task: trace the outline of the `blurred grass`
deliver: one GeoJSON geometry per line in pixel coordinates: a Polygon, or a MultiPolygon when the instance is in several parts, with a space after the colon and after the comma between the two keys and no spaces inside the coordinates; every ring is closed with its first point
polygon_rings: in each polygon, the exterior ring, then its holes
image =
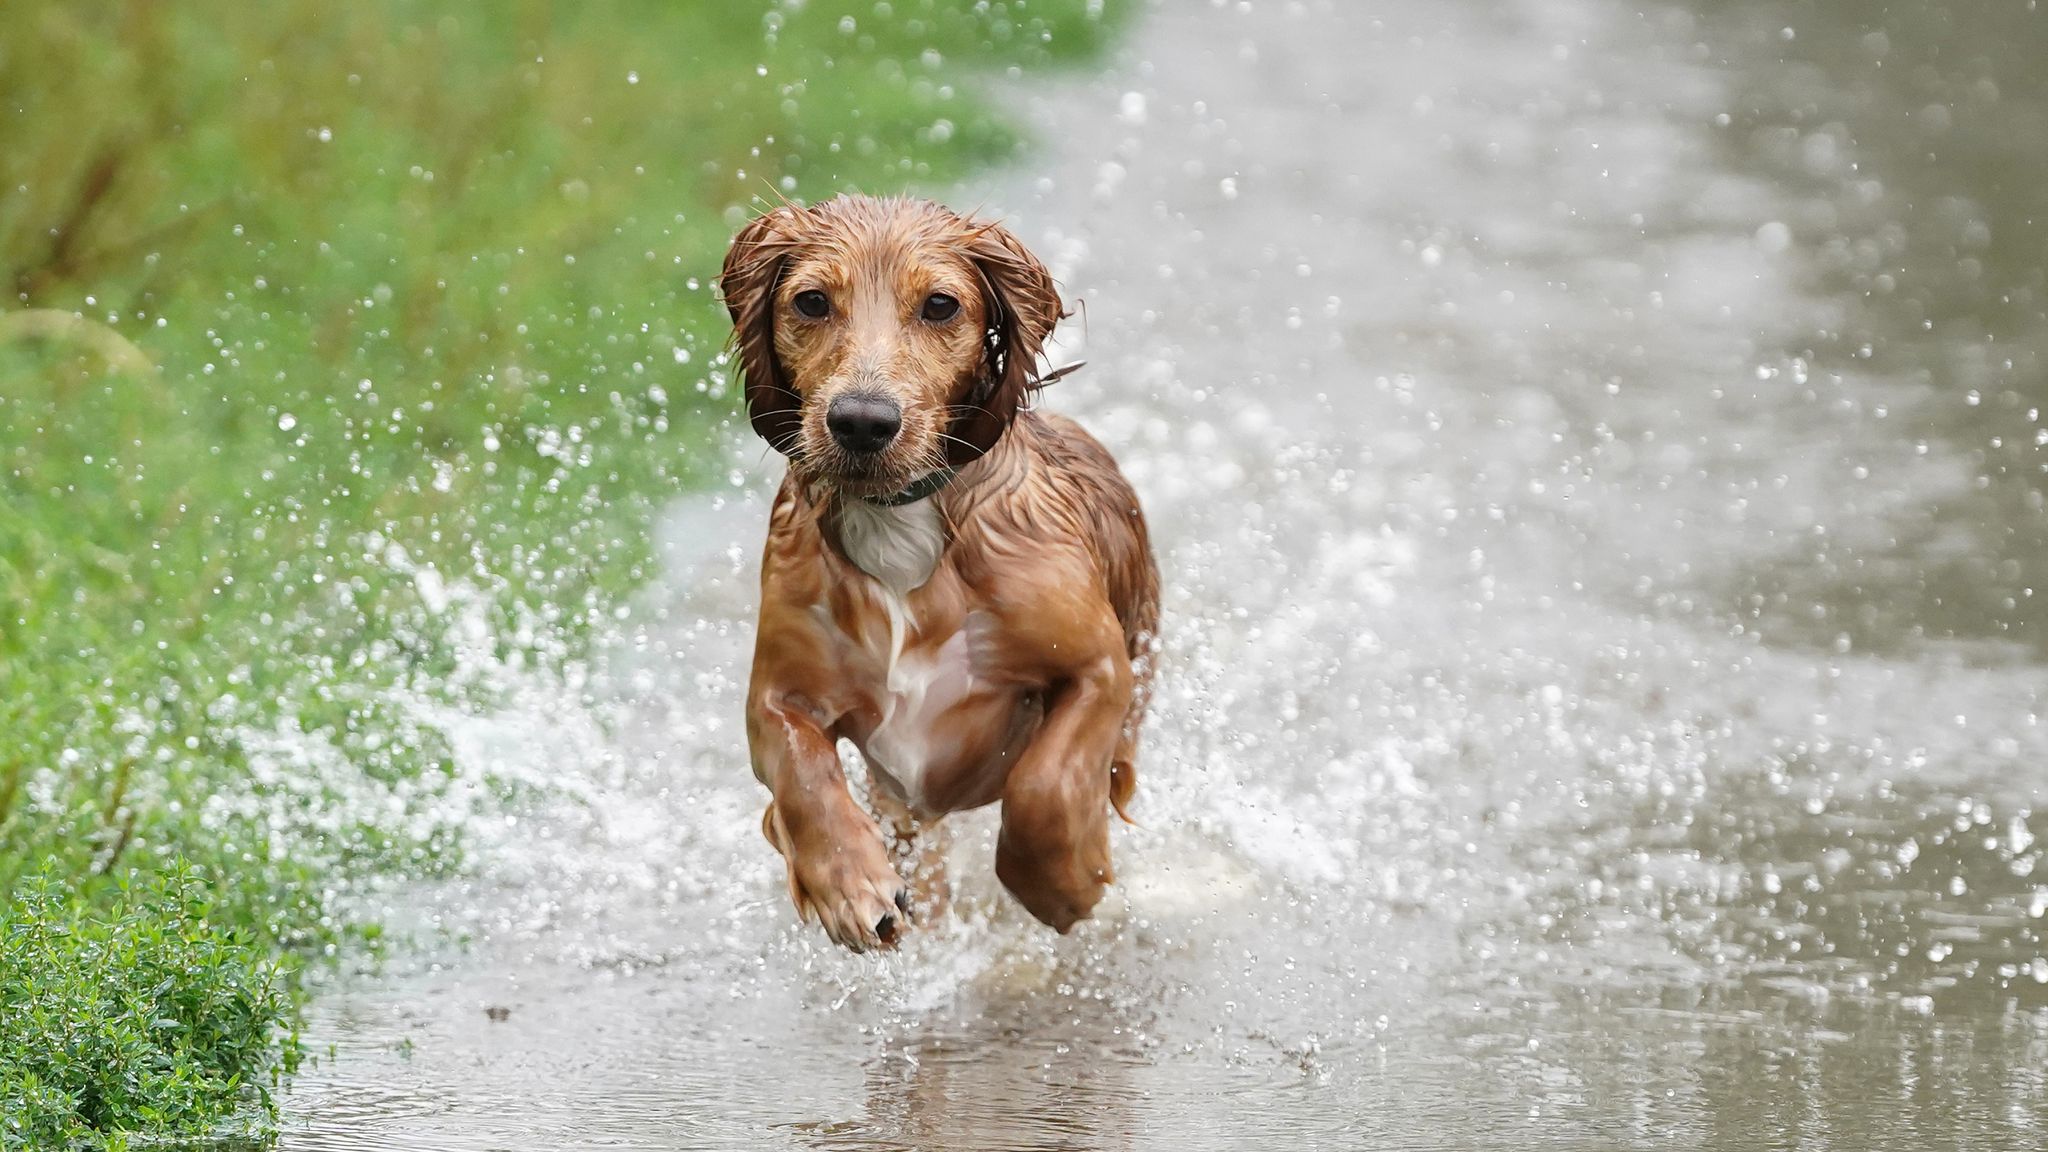
{"type": "Polygon", "coordinates": [[[274,950],[325,951],[368,929],[335,918],[332,891],[368,871],[424,873],[456,861],[460,815],[437,803],[454,766],[405,701],[488,695],[465,663],[453,617],[475,612],[492,656],[524,667],[571,662],[647,568],[646,515],[677,491],[723,479],[738,426],[721,355],[726,323],[709,287],[727,236],[755,203],[853,189],[935,187],[1019,152],[1017,130],[977,89],[976,77],[1088,58],[1113,34],[1124,6],[1087,0],[462,5],[394,0],[348,5],[15,1],[0,6],[0,653],[0,894],[57,881],[109,917],[129,914],[146,877],[197,865],[218,879],[206,920],[274,950]]]}

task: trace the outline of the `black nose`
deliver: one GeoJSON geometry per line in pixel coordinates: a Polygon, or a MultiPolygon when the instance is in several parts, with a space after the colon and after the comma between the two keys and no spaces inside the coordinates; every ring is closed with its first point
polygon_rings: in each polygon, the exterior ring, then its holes
{"type": "Polygon", "coordinates": [[[901,410],[894,401],[873,396],[845,395],[835,399],[827,410],[826,423],[835,440],[848,451],[856,453],[874,453],[886,448],[898,433],[901,425],[901,410]]]}

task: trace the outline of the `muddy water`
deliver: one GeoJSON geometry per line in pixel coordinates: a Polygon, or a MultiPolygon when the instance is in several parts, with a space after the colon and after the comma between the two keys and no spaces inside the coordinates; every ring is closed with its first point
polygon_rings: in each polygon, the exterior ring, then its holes
{"type": "Polygon", "coordinates": [[[1102,75],[1015,95],[1046,147],[1030,168],[951,195],[1002,207],[1085,305],[1064,343],[1091,366],[1047,396],[1114,444],[1148,503],[1168,579],[1169,655],[1142,772],[1140,826],[1117,833],[1122,886],[1100,920],[1062,942],[1033,927],[989,882],[989,821],[970,818],[954,855],[961,907],[884,960],[845,957],[791,922],[741,747],[739,705],[766,475],[674,512],[661,529],[670,566],[589,684],[528,688],[500,715],[454,722],[464,760],[536,784],[525,811],[478,829],[477,879],[445,890],[393,892],[394,913],[464,941],[324,995],[313,1035],[335,1049],[293,1096],[288,1149],[1076,1148],[2025,1148],[2048,1143],[2048,899],[2044,686],[2043,344],[2048,344],[2048,17],[2026,5],[1773,4],[1279,3],[1162,5],[1102,75]]]}

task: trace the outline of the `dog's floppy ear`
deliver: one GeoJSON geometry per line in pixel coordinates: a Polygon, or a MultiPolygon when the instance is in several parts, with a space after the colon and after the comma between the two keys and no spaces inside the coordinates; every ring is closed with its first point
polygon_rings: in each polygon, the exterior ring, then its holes
{"type": "Polygon", "coordinates": [[[1065,311],[1049,271],[1014,236],[998,224],[971,222],[966,245],[982,281],[987,329],[981,373],[962,404],[963,414],[953,424],[948,448],[949,462],[957,467],[987,452],[1006,431],[1038,382],[1037,370],[1044,343],[1065,311]]]}
{"type": "Polygon", "coordinates": [[[788,455],[800,435],[800,397],[788,382],[775,353],[774,295],[789,256],[798,246],[802,209],[784,206],[753,220],[734,238],[725,258],[719,286],[733,323],[732,343],[744,381],[744,394],[752,428],[777,451],[788,455]]]}

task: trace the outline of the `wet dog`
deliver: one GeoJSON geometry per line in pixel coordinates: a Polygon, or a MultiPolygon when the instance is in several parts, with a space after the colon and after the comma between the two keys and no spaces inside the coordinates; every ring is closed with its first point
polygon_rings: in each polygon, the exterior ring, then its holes
{"type": "Polygon", "coordinates": [[[783,206],[749,223],[732,242],[721,277],[751,425],[790,465],[770,513],[746,722],[754,773],[772,792],[762,830],[786,862],[789,891],[799,913],[856,952],[897,943],[914,903],[895,859],[915,859],[917,838],[948,813],[1001,803],[996,875],[1034,916],[1063,933],[1091,912],[1110,882],[1109,811],[1123,814],[1132,795],[1159,581],[1137,499],[1106,450],[1071,420],[1030,410],[1045,341],[1064,312],[1050,273],[1005,229],[921,200],[842,197],[810,207],[783,206]],[[853,798],[836,747],[850,739],[871,769],[873,816],[853,798]]]}

